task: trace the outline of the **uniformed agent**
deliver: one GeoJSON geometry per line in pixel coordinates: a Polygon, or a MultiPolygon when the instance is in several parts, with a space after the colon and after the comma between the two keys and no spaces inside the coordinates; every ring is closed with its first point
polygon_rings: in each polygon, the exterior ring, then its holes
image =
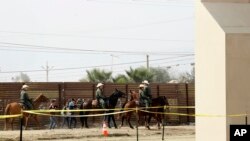
{"type": "Polygon", "coordinates": [[[96,97],[98,101],[99,105],[100,103],[101,108],[106,109],[106,101],[105,103],[106,98],[103,93],[103,88],[104,84],[102,83],[98,83],[96,87],[97,87],[96,93],[96,97]]]}
{"type": "Polygon", "coordinates": [[[27,85],[23,85],[21,90],[20,97],[20,101],[25,108],[26,109],[30,110],[33,109],[32,101],[31,100],[28,95],[27,90],[28,92],[29,86],[27,85]]]}
{"type": "Polygon", "coordinates": [[[149,85],[149,82],[146,80],[145,79],[142,83],[144,86],[142,94],[142,98],[144,103],[147,109],[150,105],[151,105],[152,101],[151,89],[149,85]]]}

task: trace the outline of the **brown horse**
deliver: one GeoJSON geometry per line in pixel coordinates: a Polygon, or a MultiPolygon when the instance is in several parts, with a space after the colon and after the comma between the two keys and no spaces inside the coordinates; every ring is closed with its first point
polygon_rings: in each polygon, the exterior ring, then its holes
{"type": "MultiPolygon", "coordinates": [[[[5,109],[5,115],[14,115],[21,114],[22,108],[21,104],[16,102],[14,102],[7,104],[7,105],[5,109]]],[[[34,109],[38,109],[41,103],[46,102],[50,101],[49,100],[47,97],[42,94],[41,94],[33,101],[32,105],[33,104],[34,109]]],[[[38,120],[37,115],[33,115],[31,116],[31,115],[27,113],[23,113],[23,117],[25,128],[26,129],[27,129],[28,121],[30,117],[31,117],[35,120],[38,127],[40,126],[38,125],[40,125],[38,120]]],[[[15,119],[16,118],[9,118],[11,119],[6,119],[5,122],[5,130],[7,130],[7,126],[8,122],[10,123],[12,131],[13,129],[13,123],[15,119]]]]}
{"type": "MultiPolygon", "coordinates": [[[[164,119],[164,115],[158,114],[153,114],[145,112],[139,111],[138,110],[137,119],[138,125],[140,120],[143,116],[145,118],[144,120],[146,128],[150,129],[149,124],[152,117],[154,117],[157,121],[158,129],[160,129],[160,122],[161,124],[163,117],[164,119]],[[148,119],[147,117],[148,115],[148,119]]],[[[139,93],[138,93],[135,91],[130,91],[130,93],[131,99],[124,104],[124,110],[127,110],[133,108],[139,107],[139,93]]],[[[165,106],[169,105],[167,100],[165,96],[160,96],[160,97],[152,99],[152,105],[150,106],[155,107],[160,106],[165,106]]],[[[132,116],[134,112],[127,112],[129,113],[125,113],[122,117],[122,122],[120,126],[121,128],[123,125],[124,120],[126,117],[126,120],[130,127],[131,128],[133,129],[133,127],[130,122],[131,116],[132,116]]],[[[164,107],[160,108],[149,109],[150,112],[162,112],[164,111],[164,107]]]]}

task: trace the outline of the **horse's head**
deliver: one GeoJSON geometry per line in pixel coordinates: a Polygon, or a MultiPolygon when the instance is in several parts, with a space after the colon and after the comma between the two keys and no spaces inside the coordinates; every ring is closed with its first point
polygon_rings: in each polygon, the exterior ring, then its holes
{"type": "Polygon", "coordinates": [[[111,96],[110,96],[108,100],[109,100],[109,106],[114,108],[116,106],[118,99],[122,98],[126,98],[126,94],[123,92],[117,89],[115,89],[115,90],[111,96]]]}
{"type": "Polygon", "coordinates": [[[160,99],[159,103],[163,106],[164,105],[169,106],[168,100],[167,100],[166,96],[160,96],[159,99],[160,99]]]}
{"type": "Polygon", "coordinates": [[[137,91],[131,90],[130,91],[131,100],[138,100],[139,98],[139,93],[135,92],[137,91]]]}
{"type": "Polygon", "coordinates": [[[36,102],[41,102],[39,103],[45,102],[49,102],[49,98],[48,98],[44,95],[43,94],[39,94],[39,96],[33,101],[36,102]]]}
{"type": "Polygon", "coordinates": [[[126,94],[123,92],[117,89],[114,90],[116,91],[112,94],[116,97],[119,98],[126,98],[126,94]]]}

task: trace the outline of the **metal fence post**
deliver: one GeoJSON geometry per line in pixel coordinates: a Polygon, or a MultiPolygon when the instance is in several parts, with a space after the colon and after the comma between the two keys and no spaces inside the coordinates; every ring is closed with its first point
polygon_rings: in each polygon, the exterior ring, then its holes
{"type": "Polygon", "coordinates": [[[20,118],[20,141],[22,141],[23,129],[23,112],[21,110],[21,114],[22,114],[20,118]]]}
{"type": "MultiPolygon", "coordinates": [[[[185,86],[186,90],[186,104],[187,102],[186,106],[188,107],[189,106],[189,94],[188,89],[188,85],[186,82],[185,86]]],[[[190,122],[190,118],[191,117],[187,116],[187,121],[188,125],[190,122]]],[[[190,111],[189,113],[189,108],[188,108],[187,109],[187,113],[189,116],[190,111]]]]}
{"type": "Polygon", "coordinates": [[[138,113],[138,107],[136,107],[136,131],[137,141],[139,141],[139,139],[138,126],[139,126],[138,123],[139,118],[138,113]]]}

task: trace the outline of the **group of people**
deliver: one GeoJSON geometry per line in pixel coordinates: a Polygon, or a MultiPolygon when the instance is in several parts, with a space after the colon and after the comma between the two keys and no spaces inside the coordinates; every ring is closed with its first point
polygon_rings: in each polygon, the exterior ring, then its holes
{"type": "MultiPolygon", "coordinates": [[[[139,90],[140,104],[141,106],[145,106],[146,108],[146,109],[150,106],[152,102],[152,98],[151,89],[149,85],[149,82],[146,80],[144,80],[139,86],[139,90]]],[[[102,83],[98,83],[96,87],[97,87],[96,94],[96,98],[101,108],[106,109],[107,101],[108,103],[107,98],[103,93],[104,84],[102,83]]]]}
{"type": "MultiPolygon", "coordinates": [[[[29,86],[25,84],[25,85],[22,86],[20,93],[20,103],[23,109],[29,110],[33,110],[34,109],[31,98],[30,99],[28,94],[29,86]]],[[[70,115],[74,115],[74,112],[63,112],[60,114],[65,115],[67,116],[63,118],[62,128],[67,121],[67,124],[70,129],[73,122],[74,123],[74,127],[76,127],[76,118],[72,117],[70,117],[70,115]]],[[[65,110],[71,110],[76,109],[76,103],[75,99],[69,99],[66,104],[63,108],[65,110]]],[[[57,125],[57,121],[55,116],[52,116],[56,113],[52,112],[51,111],[51,115],[49,119],[50,120],[49,129],[54,129],[57,125]]],[[[56,99],[51,99],[50,104],[48,108],[50,110],[58,110],[59,107],[56,104],[56,99]]]]}
{"type": "MultiPolygon", "coordinates": [[[[139,101],[141,106],[145,106],[147,108],[146,109],[151,106],[152,101],[151,88],[150,90],[149,82],[146,80],[144,80],[139,86],[139,93],[140,101],[139,101]]],[[[20,102],[23,108],[28,110],[32,110],[33,109],[32,100],[30,99],[27,90],[28,92],[29,86],[27,85],[23,85],[21,89],[20,96],[20,102]]],[[[104,84],[102,83],[98,83],[96,87],[97,87],[96,93],[96,98],[101,108],[105,109],[107,108],[108,100],[106,96],[104,94],[104,84]]],[[[74,115],[74,112],[62,112],[60,113],[66,117],[63,118],[62,127],[65,125],[66,121],[69,128],[71,128],[71,126],[74,122],[74,127],[76,127],[76,119],[75,117],[71,117],[71,115],[74,115]]],[[[75,99],[69,99],[66,104],[63,108],[65,110],[72,110],[77,108],[77,104],[75,99]]],[[[52,115],[56,113],[51,112],[49,129],[54,129],[57,125],[56,117],[52,115]]],[[[58,107],[56,104],[56,100],[54,99],[52,99],[50,103],[49,109],[52,110],[58,109],[58,107]]]]}

